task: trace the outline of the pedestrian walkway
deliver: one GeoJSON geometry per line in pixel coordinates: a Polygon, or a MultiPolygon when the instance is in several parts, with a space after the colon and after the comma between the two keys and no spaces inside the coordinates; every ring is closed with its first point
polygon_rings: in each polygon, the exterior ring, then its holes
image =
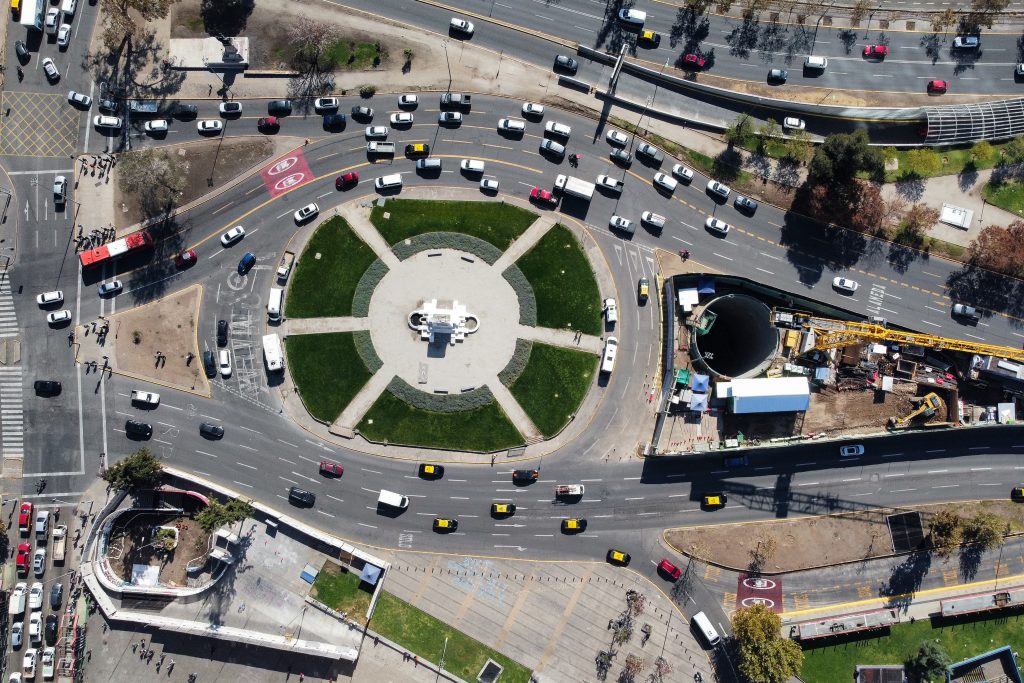
{"type": "Polygon", "coordinates": [[[338,214],[344,218],[352,229],[361,240],[374,251],[378,258],[382,260],[389,269],[394,268],[401,262],[376,228],[370,221],[368,212],[362,207],[350,202],[338,207],[338,214]]]}
{"type": "Polygon", "coordinates": [[[2,447],[1,453],[3,458],[5,476],[20,476],[23,470],[24,446],[23,377],[21,365],[0,368],[0,428],[2,447]]]}
{"type": "Polygon", "coordinates": [[[0,274],[0,338],[10,338],[17,337],[20,333],[18,325],[9,276],[6,270],[0,274]]]}
{"type": "Polygon", "coordinates": [[[557,329],[519,325],[517,335],[521,338],[550,345],[591,352],[600,355],[603,350],[603,338],[579,333],[569,329],[557,329]]]}
{"type": "Polygon", "coordinates": [[[545,214],[540,217],[502,253],[493,266],[502,273],[510,266],[518,261],[520,257],[532,248],[550,229],[557,221],[556,216],[545,214]]]}
{"type": "Polygon", "coordinates": [[[524,438],[528,444],[543,440],[543,435],[508,389],[496,375],[486,382],[496,400],[506,415],[524,438]]]}
{"type": "Polygon", "coordinates": [[[343,317],[327,317],[325,318],[310,318],[286,319],[282,324],[280,333],[285,337],[292,335],[319,334],[341,332],[353,332],[369,329],[369,318],[343,317]]]}
{"type": "Polygon", "coordinates": [[[381,394],[385,390],[394,376],[394,372],[385,366],[376,371],[370,379],[350,402],[329,428],[330,433],[352,439],[355,431],[355,427],[381,394]]]}

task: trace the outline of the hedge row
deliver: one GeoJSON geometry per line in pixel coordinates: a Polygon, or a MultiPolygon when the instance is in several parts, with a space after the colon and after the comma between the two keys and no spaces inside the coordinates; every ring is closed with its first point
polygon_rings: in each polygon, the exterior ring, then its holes
{"type": "Polygon", "coordinates": [[[375,373],[383,366],[383,362],[376,353],[372,340],[370,332],[366,330],[353,332],[353,340],[357,352],[366,367],[371,373],[375,373]]]}
{"type": "Polygon", "coordinates": [[[377,285],[389,271],[385,263],[378,258],[366,268],[356,286],[353,298],[352,317],[368,317],[370,300],[377,285]]]}
{"type": "Polygon", "coordinates": [[[498,375],[499,380],[508,387],[515,383],[526,367],[531,355],[533,343],[533,341],[517,338],[514,353],[505,367],[498,375]]]}
{"type": "Polygon", "coordinates": [[[449,387],[450,394],[438,394],[428,393],[414,387],[396,375],[388,385],[387,390],[395,396],[406,403],[422,410],[434,412],[451,413],[469,411],[489,405],[495,401],[493,394],[486,385],[469,392],[461,393],[458,387],[449,387]]]}
{"type": "Polygon", "coordinates": [[[537,326],[537,304],[534,290],[526,276],[517,265],[513,264],[502,273],[503,277],[513,288],[517,296],[519,304],[520,324],[533,327],[537,326]]]}
{"type": "Polygon", "coordinates": [[[496,262],[503,252],[492,244],[481,239],[465,234],[442,232],[430,232],[408,238],[393,245],[392,250],[401,261],[423,251],[446,249],[452,249],[470,253],[480,258],[491,266],[496,262]]]}

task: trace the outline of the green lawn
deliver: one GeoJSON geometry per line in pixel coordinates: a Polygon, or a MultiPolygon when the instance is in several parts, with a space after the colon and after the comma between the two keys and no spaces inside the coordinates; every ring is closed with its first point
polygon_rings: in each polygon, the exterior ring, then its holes
{"type": "Polygon", "coordinates": [[[1024,218],[1024,182],[1011,181],[999,184],[987,183],[982,190],[984,198],[990,203],[1024,218]]]}
{"type": "Polygon", "coordinates": [[[438,664],[443,650],[445,654],[444,669],[467,681],[474,681],[489,658],[504,667],[499,683],[528,683],[532,672],[528,668],[491,649],[474,639],[386,592],[382,592],[377,604],[371,621],[370,628],[422,658],[438,664]],[[445,650],[445,638],[448,646],[445,650]]]}
{"type": "Polygon", "coordinates": [[[367,439],[414,446],[434,447],[473,451],[491,451],[522,445],[524,439],[496,402],[475,410],[447,413],[429,411],[414,407],[403,401],[389,391],[384,391],[363,418],[357,428],[367,439]]]}
{"type": "Polygon", "coordinates": [[[568,229],[560,225],[555,225],[526,253],[518,260],[517,264],[533,288],[537,305],[537,326],[582,331],[587,334],[599,335],[603,332],[600,295],[589,261],[575,237],[568,229]]]}
{"type": "Polygon", "coordinates": [[[805,660],[800,676],[807,683],[832,683],[852,680],[855,664],[901,664],[914,654],[925,639],[938,639],[953,662],[960,661],[1005,645],[1011,645],[1016,652],[1024,646],[1024,615],[967,623],[935,629],[927,619],[899,625],[892,629],[891,635],[843,644],[805,650],[805,660]]]}
{"type": "Polygon", "coordinates": [[[370,220],[390,245],[415,235],[431,232],[451,232],[468,234],[490,243],[503,251],[537,219],[537,214],[514,206],[493,202],[444,201],[389,199],[382,208],[374,203],[370,220]],[[390,213],[390,218],[384,219],[384,213],[390,213]]]}
{"type": "Polygon", "coordinates": [[[547,345],[535,342],[525,369],[515,383],[510,387],[510,391],[540,431],[548,438],[557,433],[569,420],[586,394],[594,378],[598,359],[591,353],[547,345]]]}
{"type": "Polygon", "coordinates": [[[356,285],[366,268],[377,259],[375,253],[357,237],[345,220],[335,216],[320,226],[308,242],[291,277],[291,283],[287,289],[286,314],[290,318],[327,317],[351,315],[353,295],[356,285]]]}
{"type": "Polygon", "coordinates": [[[355,348],[353,333],[328,333],[308,335],[290,335],[285,341],[285,348],[289,370],[307,410],[316,418],[328,423],[333,422],[369,379],[372,375],[365,366],[355,348]]]}
{"type": "Polygon", "coordinates": [[[348,613],[348,618],[362,624],[366,624],[366,614],[372,597],[373,587],[363,583],[359,578],[359,574],[344,570],[341,566],[328,560],[321,569],[312,585],[311,596],[336,611],[348,613]]]}
{"type": "MultiPolygon", "coordinates": [[[[336,41],[327,47],[324,53],[323,61],[343,70],[365,70],[373,67],[378,56],[378,46],[383,50],[379,43],[359,43],[342,38],[336,41]]],[[[380,53],[381,60],[386,55],[380,53]]]]}

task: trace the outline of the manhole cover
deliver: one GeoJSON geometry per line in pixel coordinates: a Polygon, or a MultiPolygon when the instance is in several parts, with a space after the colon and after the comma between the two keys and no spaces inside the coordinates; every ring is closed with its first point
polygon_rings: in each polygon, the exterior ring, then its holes
{"type": "Polygon", "coordinates": [[[482,683],[493,683],[498,680],[503,670],[503,667],[494,661],[489,659],[480,672],[476,679],[482,683]]]}

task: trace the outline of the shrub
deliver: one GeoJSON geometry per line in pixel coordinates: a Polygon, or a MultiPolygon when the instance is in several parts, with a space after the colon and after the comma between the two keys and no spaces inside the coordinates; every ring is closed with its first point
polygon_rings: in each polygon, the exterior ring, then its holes
{"type": "Polygon", "coordinates": [[[370,301],[374,290],[381,280],[389,271],[385,263],[378,257],[364,272],[356,286],[353,298],[352,317],[368,317],[370,301]]]}
{"type": "Polygon", "coordinates": [[[361,330],[353,333],[353,337],[356,350],[364,364],[371,373],[375,373],[383,366],[383,362],[376,353],[372,340],[370,332],[366,330],[361,330]]]}
{"type": "Polygon", "coordinates": [[[515,291],[519,302],[520,324],[528,326],[537,326],[537,304],[533,288],[524,274],[517,265],[513,264],[501,274],[515,291]]]}
{"type": "Polygon", "coordinates": [[[366,99],[371,98],[375,95],[376,91],[376,86],[372,85],[364,85],[360,87],[359,93],[361,97],[366,99]]]}
{"type": "Polygon", "coordinates": [[[492,244],[476,237],[464,234],[448,232],[430,232],[410,237],[393,245],[392,250],[401,261],[423,251],[446,249],[462,251],[475,255],[490,265],[494,264],[503,252],[492,244]]]}
{"type": "MultiPolygon", "coordinates": [[[[471,391],[463,393],[439,394],[428,393],[415,388],[402,379],[396,376],[391,381],[387,387],[388,391],[401,400],[414,407],[422,410],[434,412],[451,413],[468,411],[487,406],[495,401],[494,396],[487,386],[479,387],[471,391]]],[[[457,386],[454,390],[459,391],[457,386]]]]}
{"type": "Polygon", "coordinates": [[[506,366],[498,375],[499,379],[503,385],[508,387],[514,384],[524,370],[530,358],[533,344],[532,341],[519,338],[516,341],[515,351],[506,366]]]}

